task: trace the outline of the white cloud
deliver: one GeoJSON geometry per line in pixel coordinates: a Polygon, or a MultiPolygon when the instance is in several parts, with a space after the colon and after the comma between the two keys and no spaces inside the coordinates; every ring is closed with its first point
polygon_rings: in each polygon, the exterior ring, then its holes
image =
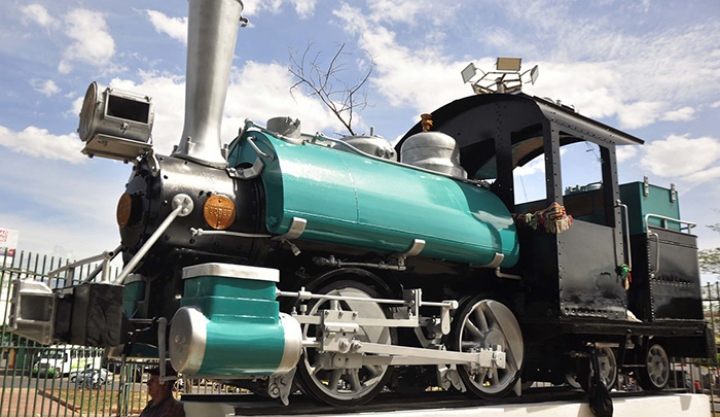
{"type": "Polygon", "coordinates": [[[20,9],[24,15],[44,27],[52,27],[56,26],[60,23],[49,14],[48,10],[43,6],[39,4],[29,4],[31,5],[24,6],[20,9]]]}
{"type": "Polygon", "coordinates": [[[718,179],[720,176],[720,166],[716,166],[707,169],[698,171],[688,175],[683,179],[693,183],[700,183],[718,179]]]}
{"type": "Polygon", "coordinates": [[[71,110],[69,112],[71,117],[72,116],[79,116],[80,112],[81,112],[82,106],[84,100],[84,96],[81,96],[74,99],[71,106],[71,110]]]}
{"type": "Polygon", "coordinates": [[[58,135],[50,134],[48,130],[39,128],[32,126],[28,127],[21,132],[15,132],[3,126],[0,126],[0,145],[10,149],[15,152],[37,157],[55,160],[62,160],[74,163],[78,163],[84,160],[85,156],[80,153],[83,146],[76,134],[58,135]]]}
{"type": "Polygon", "coordinates": [[[317,0],[256,0],[258,1],[244,2],[243,16],[252,16],[257,15],[264,11],[267,11],[273,14],[280,13],[285,2],[290,3],[295,10],[299,17],[303,19],[311,17],[313,15],[317,0]]]}
{"type": "Polygon", "coordinates": [[[638,153],[638,146],[629,145],[616,146],[616,159],[618,163],[626,161],[631,159],[635,157],[638,153]]]}
{"type": "Polygon", "coordinates": [[[614,115],[622,105],[621,99],[611,90],[612,86],[618,83],[622,76],[618,71],[600,64],[585,62],[568,63],[548,62],[539,62],[540,74],[537,85],[525,84],[522,89],[528,94],[560,100],[565,104],[574,106],[583,115],[594,118],[608,117],[614,115]]]}
{"type": "Polygon", "coordinates": [[[43,94],[48,97],[49,97],[58,93],[62,90],[51,80],[47,80],[31,79],[30,83],[34,90],[39,92],[43,94]]]}
{"type": "Polygon", "coordinates": [[[65,31],[66,35],[75,41],[64,51],[63,58],[58,67],[59,73],[66,74],[72,71],[74,61],[100,67],[108,65],[115,52],[115,43],[108,31],[107,25],[102,14],[84,9],[75,9],[63,17],[66,27],[65,31]]]}
{"type": "Polygon", "coordinates": [[[347,31],[359,36],[359,46],[367,51],[372,56],[375,63],[375,70],[371,82],[392,106],[400,106],[413,108],[420,112],[430,111],[459,97],[466,96],[469,89],[461,83],[459,72],[468,62],[455,62],[438,54],[434,49],[428,47],[417,50],[412,50],[397,43],[396,34],[384,27],[368,21],[360,9],[343,4],[341,8],[334,11],[335,15],[343,20],[347,31]]]}
{"type": "Polygon", "coordinates": [[[710,107],[715,108],[716,108],[720,107],[720,101],[715,101],[717,102],[713,102],[710,106],[710,107]]]}
{"type": "Polygon", "coordinates": [[[151,10],[146,10],[147,15],[155,29],[159,33],[163,33],[168,35],[172,38],[182,42],[183,44],[187,45],[187,33],[188,17],[183,17],[175,18],[169,17],[159,11],[151,10]]]}
{"type": "MultiPolygon", "coordinates": [[[[225,108],[225,115],[223,131],[236,132],[246,118],[250,118],[263,126],[268,118],[279,116],[288,116],[301,119],[302,129],[305,133],[328,130],[340,131],[341,127],[329,110],[315,98],[296,92],[293,98],[289,93],[290,88],[295,82],[286,66],[275,63],[266,64],[248,61],[242,69],[233,73],[225,108]]],[[[356,115],[355,126],[359,126],[361,122],[356,115]]]]}
{"type": "Polygon", "coordinates": [[[544,174],[545,170],[545,163],[544,158],[536,158],[528,163],[522,166],[518,167],[513,170],[513,174],[516,176],[529,176],[538,173],[544,174]]]}
{"type": "Polygon", "coordinates": [[[429,22],[437,26],[447,21],[455,12],[459,6],[449,4],[446,2],[439,2],[431,0],[368,0],[367,4],[370,10],[366,18],[368,18],[374,22],[395,22],[410,25],[415,25],[420,24],[426,26],[429,22]]]}
{"type": "Polygon", "coordinates": [[[621,127],[629,129],[635,129],[653,124],[657,120],[666,104],[659,102],[639,101],[629,104],[620,106],[618,117],[621,127]]]}
{"type": "Polygon", "coordinates": [[[645,152],[641,159],[641,165],[655,175],[666,177],[682,177],[689,181],[704,181],[720,173],[716,166],[720,158],[720,140],[710,137],[691,138],[687,135],[680,136],[671,134],[667,139],[654,141],[645,145],[645,152]]]}
{"type": "Polygon", "coordinates": [[[661,120],[670,121],[688,121],[693,119],[695,114],[695,109],[691,107],[687,106],[676,110],[666,112],[662,117],[661,120]]]}
{"type": "Polygon", "coordinates": [[[302,18],[305,19],[311,17],[314,13],[314,9],[316,4],[316,0],[291,0],[295,8],[296,13],[302,18]]]}

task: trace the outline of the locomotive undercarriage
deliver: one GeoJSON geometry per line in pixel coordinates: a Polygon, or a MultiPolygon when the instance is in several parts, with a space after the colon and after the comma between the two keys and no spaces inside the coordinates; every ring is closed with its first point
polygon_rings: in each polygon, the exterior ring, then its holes
{"type": "MultiPolygon", "coordinates": [[[[303,353],[296,369],[286,374],[272,375],[264,379],[254,375],[243,380],[232,380],[226,375],[206,375],[200,376],[221,378],[227,382],[286,402],[293,379],[302,391],[318,402],[339,405],[356,405],[369,401],[387,386],[399,391],[422,390],[431,385],[470,393],[481,397],[496,398],[516,388],[522,363],[523,347],[519,325],[508,308],[493,299],[468,295],[459,302],[455,300],[427,301],[440,298],[437,290],[425,298],[421,289],[403,290],[400,298],[395,298],[394,290],[402,287],[388,274],[377,274],[361,268],[340,268],[310,277],[304,271],[294,275],[309,286],[296,291],[278,290],[277,294],[282,310],[290,314],[301,325],[303,353]],[[423,376],[423,380],[408,378],[410,374],[423,376]]],[[[146,336],[164,337],[165,329],[155,327],[146,336]]],[[[440,292],[459,293],[460,289],[443,291],[442,286],[434,285],[440,292]]],[[[279,282],[280,287],[288,286],[289,280],[279,282]]],[[[146,327],[146,320],[134,320],[146,327]]],[[[160,279],[157,284],[169,282],[160,279]]]]}

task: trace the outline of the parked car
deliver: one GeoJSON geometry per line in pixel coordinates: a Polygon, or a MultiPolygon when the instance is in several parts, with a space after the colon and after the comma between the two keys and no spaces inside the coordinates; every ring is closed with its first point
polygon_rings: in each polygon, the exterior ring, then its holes
{"type": "Polygon", "coordinates": [[[77,346],[65,345],[50,346],[52,347],[43,348],[37,353],[32,370],[32,373],[36,375],[43,375],[51,377],[57,377],[65,375],[76,375],[83,372],[88,367],[92,367],[99,368],[101,363],[101,350],[92,348],[89,349],[77,346]]]}
{"type": "Polygon", "coordinates": [[[88,388],[98,388],[103,385],[107,384],[112,376],[106,369],[100,368],[99,369],[93,368],[88,368],[83,371],[71,375],[70,381],[75,383],[78,387],[80,386],[88,388]]]}

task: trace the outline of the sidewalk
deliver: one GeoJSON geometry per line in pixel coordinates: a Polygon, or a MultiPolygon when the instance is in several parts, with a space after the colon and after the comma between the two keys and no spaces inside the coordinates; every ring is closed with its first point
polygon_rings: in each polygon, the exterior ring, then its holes
{"type": "Polygon", "coordinates": [[[2,399],[2,409],[0,409],[0,417],[39,417],[51,415],[64,416],[74,416],[73,412],[57,402],[38,393],[36,389],[32,388],[15,388],[11,394],[10,389],[6,389],[4,397],[2,399]]]}

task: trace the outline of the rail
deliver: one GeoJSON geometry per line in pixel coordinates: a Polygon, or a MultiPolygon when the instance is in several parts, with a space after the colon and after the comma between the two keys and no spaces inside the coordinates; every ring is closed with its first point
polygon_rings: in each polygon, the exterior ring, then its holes
{"type": "Polygon", "coordinates": [[[659,235],[650,229],[650,219],[652,218],[660,220],[663,229],[670,230],[668,226],[668,222],[678,223],[679,225],[680,232],[687,231],[687,234],[690,234],[691,229],[695,227],[696,223],[691,222],[651,213],[649,213],[644,216],[644,224],[648,241],[648,245],[652,239],[656,244],[655,259],[655,269],[648,273],[652,279],[660,270],[660,248],[659,235]]]}

